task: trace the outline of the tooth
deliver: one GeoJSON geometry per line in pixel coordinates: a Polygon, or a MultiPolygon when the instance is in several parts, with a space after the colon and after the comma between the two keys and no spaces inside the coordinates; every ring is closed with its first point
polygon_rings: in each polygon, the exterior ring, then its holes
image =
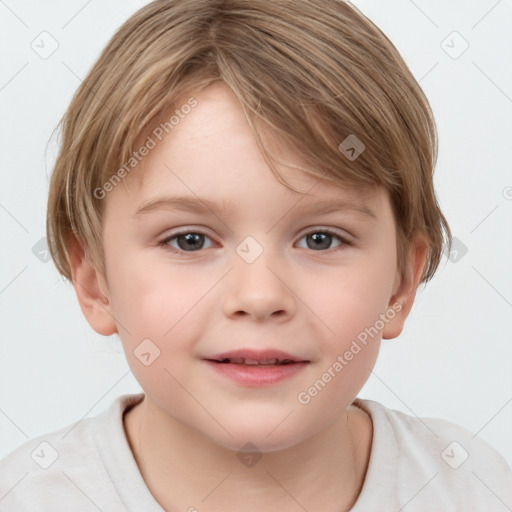
{"type": "Polygon", "coordinates": [[[244,359],[242,358],[233,358],[229,360],[230,363],[235,364],[242,364],[244,363],[244,359]]]}
{"type": "Polygon", "coordinates": [[[275,357],[274,359],[260,360],[259,363],[263,365],[272,365],[276,364],[277,360],[275,357]]]}
{"type": "Polygon", "coordinates": [[[246,359],[244,360],[244,364],[251,365],[256,365],[260,363],[256,360],[246,359]]]}

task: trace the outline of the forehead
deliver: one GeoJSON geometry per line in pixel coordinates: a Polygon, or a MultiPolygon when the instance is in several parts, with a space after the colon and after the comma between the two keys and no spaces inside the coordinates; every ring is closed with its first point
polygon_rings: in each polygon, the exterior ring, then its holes
{"type": "Polygon", "coordinates": [[[376,188],[357,189],[303,172],[295,167],[307,167],[303,159],[280,139],[265,129],[258,130],[266,148],[279,158],[276,170],[294,190],[287,188],[272,175],[269,167],[257,145],[240,103],[230,89],[222,83],[214,83],[201,92],[186,95],[158,117],[138,139],[135,147],[142,147],[149,137],[155,144],[125,181],[124,187],[132,202],[141,205],[162,194],[173,195],[218,198],[225,203],[225,210],[229,209],[244,190],[250,190],[253,196],[260,192],[264,203],[272,197],[271,190],[278,186],[281,200],[328,201],[350,200],[353,204],[363,206],[375,198],[376,188]],[[191,96],[198,104],[186,115],[181,115],[178,122],[159,139],[155,134],[155,129],[160,129],[191,96]]]}

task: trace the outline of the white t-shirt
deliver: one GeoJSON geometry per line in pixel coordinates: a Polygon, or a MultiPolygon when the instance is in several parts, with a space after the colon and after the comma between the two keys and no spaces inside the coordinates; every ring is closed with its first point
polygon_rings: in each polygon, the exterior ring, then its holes
{"type": "MultiPolygon", "coordinates": [[[[440,419],[417,418],[389,409],[374,401],[357,399],[354,404],[370,414],[374,431],[369,465],[362,491],[351,512],[487,511],[506,512],[512,511],[512,472],[505,460],[489,445],[461,427],[440,419]]],[[[125,512],[160,512],[164,510],[154,498],[145,484],[129,446],[123,427],[123,412],[143,399],[144,393],[120,395],[103,413],[54,432],[34,438],[17,448],[0,462],[0,512],[125,512]]]]}

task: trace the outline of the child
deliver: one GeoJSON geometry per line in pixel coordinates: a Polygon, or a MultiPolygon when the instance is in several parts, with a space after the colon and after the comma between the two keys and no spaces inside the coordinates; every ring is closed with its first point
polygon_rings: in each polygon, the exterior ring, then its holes
{"type": "Polygon", "coordinates": [[[512,471],[490,446],[461,427],[439,419],[416,418],[356,397],[375,364],[381,340],[399,337],[419,286],[432,278],[441,259],[444,242],[450,247],[451,232],[434,195],[433,178],[437,145],[434,120],[426,98],[392,43],[352,5],[338,0],[158,0],[141,9],[120,28],[78,90],[64,118],[62,145],[50,184],[47,229],[52,256],[60,273],[73,283],[82,311],[93,329],[104,336],[118,333],[131,369],[145,393],[119,396],[105,413],[24,443],[0,463],[0,510],[5,512],[73,510],[134,511],[339,511],[512,510],[512,471]]]}

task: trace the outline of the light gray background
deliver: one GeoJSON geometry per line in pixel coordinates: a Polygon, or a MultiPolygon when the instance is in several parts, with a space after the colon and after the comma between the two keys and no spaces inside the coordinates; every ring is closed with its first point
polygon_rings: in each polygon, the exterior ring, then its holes
{"type": "MultiPolygon", "coordinates": [[[[512,157],[510,140],[512,133],[512,2],[508,0],[454,1],[360,0],[353,2],[388,35],[401,52],[432,104],[441,138],[436,180],[439,201],[457,238],[458,255],[444,258],[436,276],[419,294],[403,334],[397,339],[383,342],[380,358],[360,396],[380,401],[387,406],[421,417],[440,417],[462,425],[490,443],[512,463],[512,229],[512,157]]],[[[2,186],[0,190],[1,255],[0,298],[0,457],[36,435],[62,428],[82,418],[100,413],[120,394],[141,391],[129,369],[118,339],[98,336],[84,320],[72,287],[61,279],[51,261],[44,263],[32,251],[44,235],[48,179],[57,150],[52,143],[45,155],[46,143],[80,82],[118,26],[146,1],[124,0],[22,1],[0,0],[0,38],[2,45],[0,72],[1,116],[0,130],[2,186]],[[52,47],[47,31],[59,44],[54,54],[42,59],[30,46],[52,47]]]]}

